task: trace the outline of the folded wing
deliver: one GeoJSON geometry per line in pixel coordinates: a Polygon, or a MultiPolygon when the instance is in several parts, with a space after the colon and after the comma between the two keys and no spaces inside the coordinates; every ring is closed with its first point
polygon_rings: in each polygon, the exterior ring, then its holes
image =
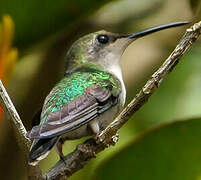
{"type": "Polygon", "coordinates": [[[48,116],[46,121],[37,126],[33,127],[31,131],[28,133],[28,137],[36,139],[47,138],[58,136],[71,131],[78,128],[87,123],[96,117],[116,104],[118,100],[118,96],[120,92],[113,94],[112,91],[106,88],[96,84],[92,84],[85,90],[84,94],[81,95],[75,99],[64,106],[63,107],[63,108],[56,112],[51,112],[48,116]]]}

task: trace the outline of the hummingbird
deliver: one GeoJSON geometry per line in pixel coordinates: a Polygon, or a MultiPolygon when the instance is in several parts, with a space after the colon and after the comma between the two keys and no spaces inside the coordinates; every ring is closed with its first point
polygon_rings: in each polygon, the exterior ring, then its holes
{"type": "Polygon", "coordinates": [[[59,155],[62,160],[64,160],[64,155],[62,151],[62,146],[65,140],[71,140],[93,135],[95,139],[101,131],[105,129],[107,125],[109,125],[124,107],[126,96],[126,91],[122,75],[120,63],[121,57],[124,51],[134,40],[164,29],[180,26],[188,24],[188,22],[177,22],[168,24],[156,26],[134,33],[125,35],[108,32],[103,30],[86,35],[75,41],[69,50],[66,55],[65,75],[51,91],[45,100],[43,106],[34,118],[34,122],[38,121],[27,134],[27,138],[34,139],[29,153],[28,162],[31,165],[35,165],[41,160],[45,158],[53,147],[56,146],[59,155]]]}

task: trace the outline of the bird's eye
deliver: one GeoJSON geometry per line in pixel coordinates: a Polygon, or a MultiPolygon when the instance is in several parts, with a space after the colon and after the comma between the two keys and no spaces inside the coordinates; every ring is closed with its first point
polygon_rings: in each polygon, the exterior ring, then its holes
{"type": "Polygon", "coordinates": [[[106,35],[98,35],[97,39],[99,43],[103,44],[107,44],[109,41],[109,37],[106,35]]]}

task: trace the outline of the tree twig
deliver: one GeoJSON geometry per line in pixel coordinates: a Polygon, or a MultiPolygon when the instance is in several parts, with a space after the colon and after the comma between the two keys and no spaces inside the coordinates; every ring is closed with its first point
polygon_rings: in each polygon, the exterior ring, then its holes
{"type": "Polygon", "coordinates": [[[171,54],[162,65],[151,77],[140,91],[136,96],[124,109],[120,114],[105,130],[100,133],[99,138],[99,143],[97,143],[92,139],[88,140],[82,144],[78,145],[75,151],[65,156],[66,165],[61,161],[60,161],[44,175],[44,178],[54,180],[62,178],[67,178],[87,164],[90,159],[95,157],[96,154],[104,150],[107,146],[113,142],[113,138],[116,133],[128,120],[136,111],[144,105],[155,90],[159,87],[161,83],[169,73],[170,73],[180,60],[184,53],[190,48],[201,33],[201,21],[195,24],[190,28],[186,30],[186,32],[179,43],[171,54]]]}
{"type": "MultiPolygon", "coordinates": [[[[1,79],[0,82],[0,105],[1,103],[4,109],[7,113],[13,125],[13,127],[15,130],[15,131],[20,148],[24,151],[24,152],[26,158],[28,154],[30,148],[31,142],[26,136],[27,131],[26,130],[15,108],[6,90],[3,85],[1,79]]],[[[28,174],[29,180],[38,180],[42,179],[42,175],[39,166],[34,166],[36,167],[30,166],[28,166],[28,174]]]]}
{"type": "MultiPolygon", "coordinates": [[[[116,138],[114,138],[116,133],[128,120],[136,111],[144,105],[155,90],[159,87],[161,83],[177,64],[182,56],[192,45],[201,33],[201,21],[195,24],[190,28],[186,32],[179,43],[171,54],[159,69],[155,72],[136,96],[126,107],[120,114],[105,130],[100,133],[99,138],[99,144],[93,139],[88,140],[82,144],[78,145],[75,151],[65,156],[65,164],[61,161],[57,162],[55,166],[51,168],[48,172],[41,177],[41,173],[38,166],[30,168],[30,179],[42,179],[55,180],[68,177],[80,169],[87,164],[90,159],[95,157],[96,154],[102,151],[111,144],[114,144],[116,138]]],[[[20,142],[20,146],[26,153],[29,149],[30,145],[30,141],[25,137],[26,130],[22,123],[22,122],[6,91],[3,85],[0,80],[0,97],[1,103],[8,114],[15,128],[15,130],[21,143],[20,142]]]]}
{"type": "Polygon", "coordinates": [[[19,140],[21,149],[27,153],[29,150],[30,144],[31,146],[31,141],[25,136],[27,132],[16,110],[6,90],[3,85],[1,79],[0,82],[0,101],[3,107],[6,111],[8,115],[8,116],[11,120],[12,124],[13,122],[13,126],[15,129],[15,131],[19,138],[17,139],[19,140]]]}

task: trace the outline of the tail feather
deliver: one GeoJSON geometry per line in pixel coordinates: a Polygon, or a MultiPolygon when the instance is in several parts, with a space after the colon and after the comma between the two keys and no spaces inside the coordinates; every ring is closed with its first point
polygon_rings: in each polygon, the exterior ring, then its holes
{"type": "Polygon", "coordinates": [[[59,136],[55,136],[57,137],[42,139],[35,139],[32,145],[29,155],[28,159],[28,163],[31,165],[35,165],[41,160],[47,156],[49,152],[52,148],[58,141],[59,140],[59,136]]]}

